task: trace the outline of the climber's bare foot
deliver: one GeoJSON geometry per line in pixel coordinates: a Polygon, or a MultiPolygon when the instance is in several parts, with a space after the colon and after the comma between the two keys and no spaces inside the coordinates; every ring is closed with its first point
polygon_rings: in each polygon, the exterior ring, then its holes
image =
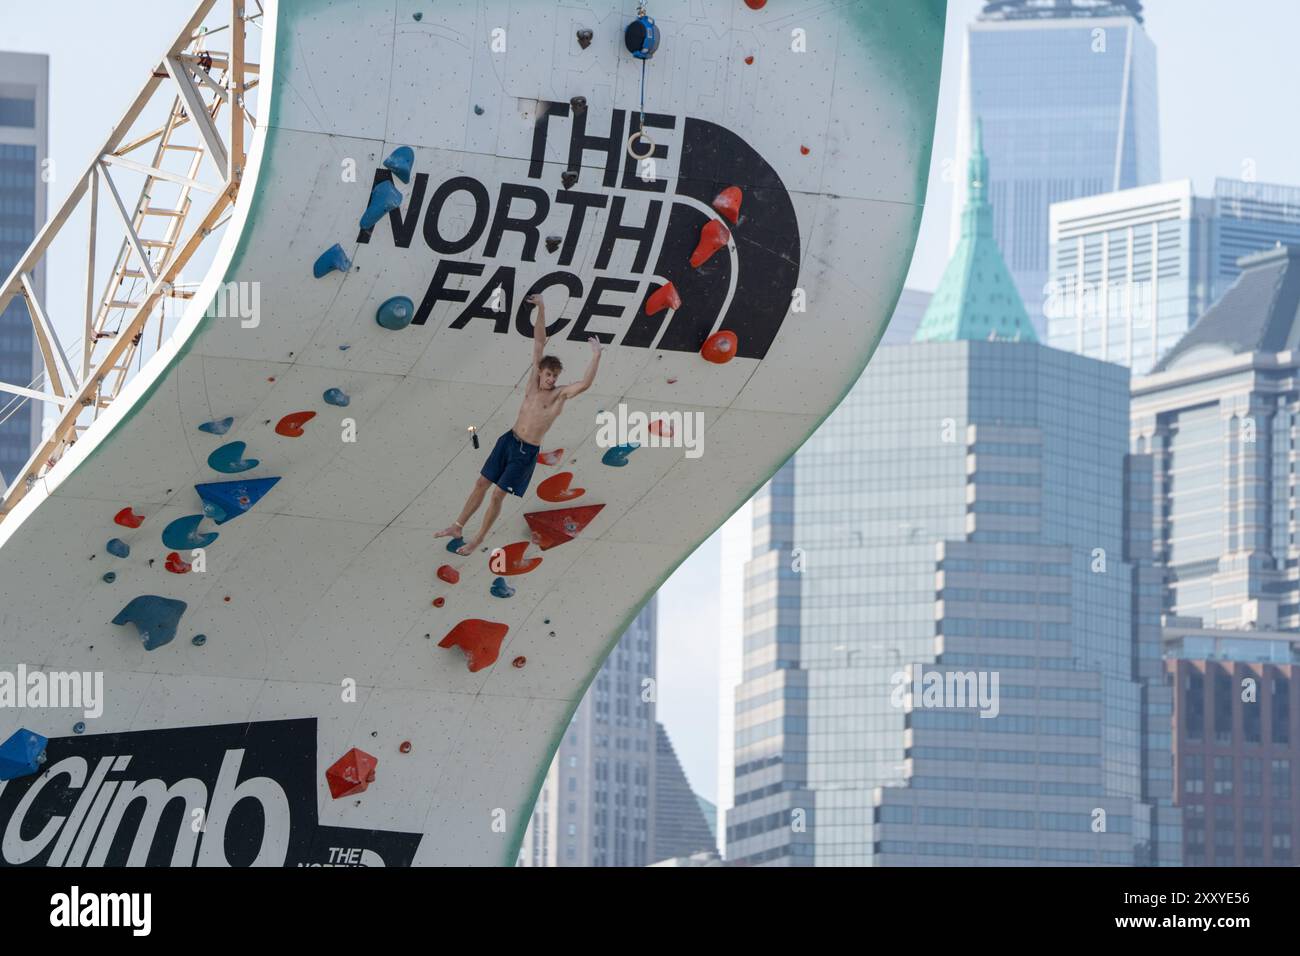
{"type": "Polygon", "coordinates": [[[468,556],[474,553],[482,543],[482,538],[481,536],[463,545],[455,552],[463,556],[468,556]]]}
{"type": "Polygon", "coordinates": [[[435,538],[446,537],[450,537],[455,538],[463,536],[463,527],[457,523],[453,523],[446,528],[435,533],[435,538]]]}

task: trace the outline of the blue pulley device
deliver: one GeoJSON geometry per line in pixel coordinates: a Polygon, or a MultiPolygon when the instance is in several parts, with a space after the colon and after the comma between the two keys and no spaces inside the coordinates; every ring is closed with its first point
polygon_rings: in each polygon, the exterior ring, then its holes
{"type": "Polygon", "coordinates": [[[654,20],[644,13],[643,7],[637,19],[628,25],[625,31],[625,45],[635,58],[647,60],[654,55],[658,47],[660,39],[660,34],[654,20]]]}

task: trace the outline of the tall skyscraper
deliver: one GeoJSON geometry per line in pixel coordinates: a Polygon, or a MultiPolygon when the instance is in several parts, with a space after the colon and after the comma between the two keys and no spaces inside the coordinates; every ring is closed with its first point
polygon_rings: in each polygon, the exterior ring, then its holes
{"type": "Polygon", "coordinates": [[[1211,197],[1197,197],[1189,180],[1147,186],[1052,204],[1050,212],[1050,283],[1045,310],[1051,346],[1130,366],[1135,375],[1146,375],[1158,360],[1228,288],[1239,274],[1238,257],[1282,244],[1300,244],[1300,188],[1220,179],[1211,197]]]}
{"type": "Polygon", "coordinates": [[[1201,619],[1207,627],[1300,630],[1300,552],[1296,538],[1296,436],[1300,405],[1300,247],[1281,247],[1242,258],[1239,279],[1155,366],[1151,375],[1133,382],[1132,448],[1153,456],[1156,559],[1168,568],[1163,610],[1178,617],[1201,619]]]}
{"type": "MultiPolygon", "coordinates": [[[[994,172],[988,186],[995,235],[1040,340],[1047,340],[1043,311],[1048,273],[1048,211],[1050,203],[1158,182],[1160,173],[1157,114],[1156,51],[1144,28],[1139,0],[988,0],[979,19],[968,27],[959,117],[958,164],[963,166],[970,150],[967,140],[975,116],[983,120],[984,147],[994,172]]],[[[954,208],[954,244],[960,229],[954,208]]]]}
{"type": "Polygon", "coordinates": [[[545,778],[517,859],[520,866],[641,866],[714,848],[714,839],[695,794],[690,789],[665,730],[655,720],[656,601],[653,597],[615,646],[574,715],[545,778]]]}
{"type": "MultiPolygon", "coordinates": [[[[48,56],[0,51],[0,275],[7,276],[30,244],[46,216],[46,184],[41,174],[42,163],[48,155],[48,56]]],[[[40,438],[44,405],[0,390],[0,487],[17,478],[40,438]]],[[[38,359],[30,317],[24,302],[15,298],[0,316],[0,381],[27,388],[43,367],[38,359]]],[[[43,298],[45,291],[44,265],[37,269],[33,280],[37,293],[43,298]]]]}
{"type": "Polygon", "coordinates": [[[735,807],[727,816],[729,861],[771,865],[1120,864],[1176,861],[1179,848],[1170,774],[1169,696],[1160,659],[1157,570],[1151,566],[1150,461],[1128,453],[1128,370],[1038,345],[989,229],[986,162],[977,150],[970,165],[961,241],[911,345],[880,350],[847,399],[754,501],[754,551],[747,568],[744,681],[737,693],[735,807]]]}

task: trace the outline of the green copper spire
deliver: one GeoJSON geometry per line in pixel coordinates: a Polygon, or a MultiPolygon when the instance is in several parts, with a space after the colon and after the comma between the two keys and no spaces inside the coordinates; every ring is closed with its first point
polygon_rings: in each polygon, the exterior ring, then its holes
{"type": "Polygon", "coordinates": [[[968,173],[967,201],[962,216],[961,238],[915,334],[914,341],[1000,340],[1013,341],[1037,341],[1032,325],[993,235],[992,210],[987,199],[988,161],[983,151],[981,124],[977,121],[974,130],[968,173]]]}

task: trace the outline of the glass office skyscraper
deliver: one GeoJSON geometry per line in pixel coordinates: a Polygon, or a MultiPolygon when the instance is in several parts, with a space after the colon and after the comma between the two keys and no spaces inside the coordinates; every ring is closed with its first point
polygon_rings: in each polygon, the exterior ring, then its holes
{"type": "Polygon", "coordinates": [[[1159,572],[1151,565],[1151,461],[1128,453],[1128,370],[1036,344],[987,227],[986,166],[978,152],[971,162],[962,240],[911,345],[881,348],[844,402],[754,500],[753,555],[746,568],[744,680],[736,693],[735,804],[726,821],[729,860],[773,865],[1120,864],[1176,862],[1180,846],[1172,794],[1169,720],[1173,704],[1159,656],[1159,572]],[[933,680],[953,691],[933,700],[933,680]]]}
{"type": "MultiPolygon", "coordinates": [[[[42,161],[47,157],[48,68],[47,56],[0,51],[0,275],[7,276],[33,239],[46,214],[46,185],[40,174],[42,161]]],[[[40,438],[44,404],[0,390],[0,486],[16,479],[40,438]]],[[[0,316],[0,381],[28,387],[41,368],[35,348],[31,320],[25,303],[16,297],[0,316]]],[[[38,295],[45,295],[44,269],[42,265],[33,278],[38,295]]]]}
{"type": "MultiPolygon", "coordinates": [[[[970,147],[966,139],[977,116],[983,121],[984,144],[993,172],[989,185],[995,234],[1040,340],[1047,341],[1043,309],[1048,272],[1048,207],[1054,202],[1158,182],[1160,173],[1157,116],[1156,51],[1142,24],[1140,2],[1126,0],[991,0],[968,30],[959,121],[958,164],[963,167],[970,147]]],[[[959,228],[954,210],[953,236],[959,228]]]]}
{"type": "Polygon", "coordinates": [[[1220,178],[1211,197],[1197,197],[1189,180],[1146,186],[1053,204],[1050,211],[1050,289],[1045,307],[1050,345],[1129,366],[1135,375],[1145,375],[1237,278],[1239,257],[1273,247],[1278,243],[1300,245],[1300,188],[1220,178]]]}

